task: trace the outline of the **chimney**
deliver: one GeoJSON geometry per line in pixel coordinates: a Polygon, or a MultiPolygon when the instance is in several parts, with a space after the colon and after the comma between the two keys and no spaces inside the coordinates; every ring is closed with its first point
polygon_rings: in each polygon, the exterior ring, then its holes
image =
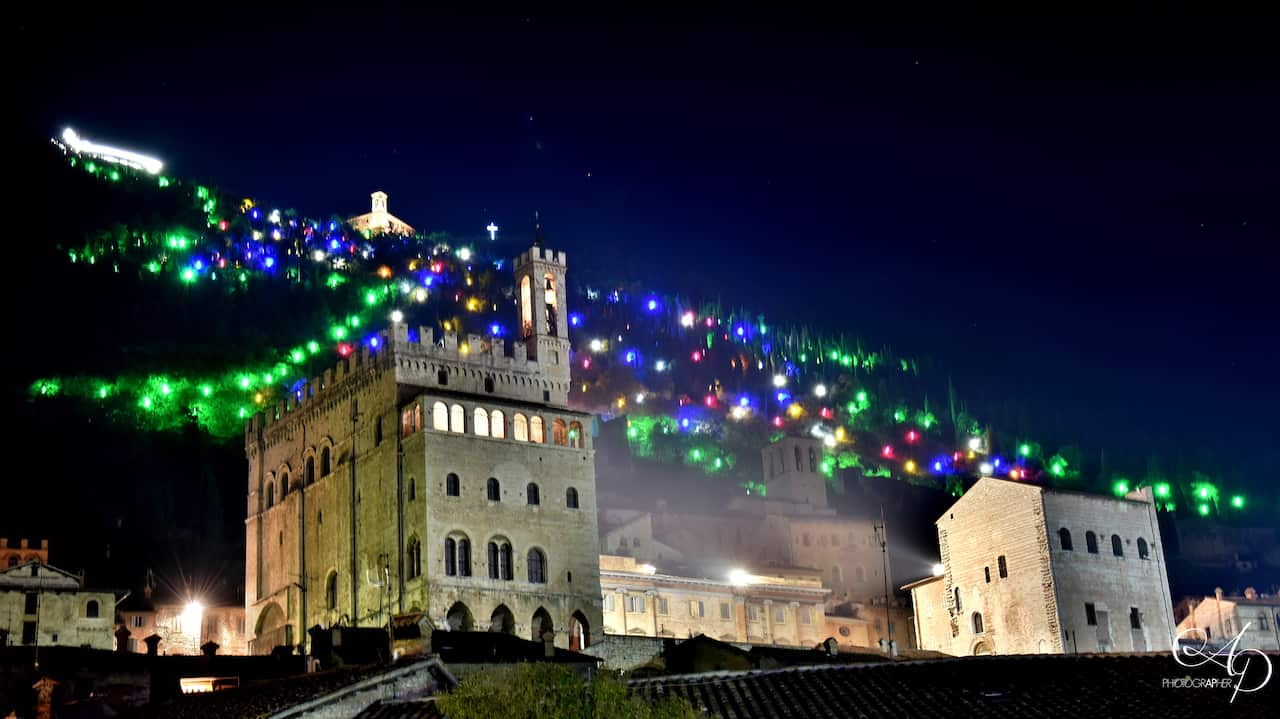
{"type": "Polygon", "coordinates": [[[122,653],[126,653],[129,651],[128,642],[131,633],[125,626],[121,626],[115,631],[116,645],[116,651],[122,653]]]}
{"type": "Polygon", "coordinates": [[[1224,592],[1221,587],[1217,587],[1214,591],[1215,598],[1220,601],[1224,597],[1224,592]]]}
{"type": "Polygon", "coordinates": [[[152,657],[158,656],[158,646],[162,639],[158,634],[152,634],[143,640],[147,647],[147,656],[152,657]]]}
{"type": "Polygon", "coordinates": [[[1257,597],[1257,593],[1254,587],[1247,587],[1244,591],[1244,597],[1250,600],[1255,600],[1257,597]]]}
{"type": "Polygon", "coordinates": [[[211,659],[215,656],[217,651],[221,646],[212,640],[201,645],[200,649],[205,658],[211,659]]]}

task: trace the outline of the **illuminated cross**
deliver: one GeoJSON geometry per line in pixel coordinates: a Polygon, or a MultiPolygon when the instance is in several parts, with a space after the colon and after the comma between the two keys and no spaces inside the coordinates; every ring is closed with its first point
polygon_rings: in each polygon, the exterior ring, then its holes
{"type": "Polygon", "coordinates": [[[495,240],[497,232],[499,228],[491,221],[485,229],[490,233],[490,237],[491,241],[495,240]]]}

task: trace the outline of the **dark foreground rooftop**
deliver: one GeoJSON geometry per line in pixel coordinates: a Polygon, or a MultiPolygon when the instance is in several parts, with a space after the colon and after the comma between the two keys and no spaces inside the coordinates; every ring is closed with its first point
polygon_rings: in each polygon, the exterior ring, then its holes
{"type": "MultiPolygon", "coordinates": [[[[1048,655],[964,658],[888,663],[801,667],[767,670],[675,675],[631,681],[631,691],[651,698],[673,693],[688,698],[695,708],[720,719],[891,717],[931,718],[980,717],[1054,718],[1059,717],[1145,717],[1201,719],[1212,717],[1275,717],[1275,707],[1280,705],[1280,680],[1256,692],[1237,695],[1233,704],[1231,688],[1166,688],[1163,680],[1187,677],[1223,680],[1227,672],[1212,664],[1192,670],[1178,665],[1170,654],[1150,655],[1048,655]]],[[[1280,656],[1271,655],[1272,665],[1280,664],[1280,656]]]]}

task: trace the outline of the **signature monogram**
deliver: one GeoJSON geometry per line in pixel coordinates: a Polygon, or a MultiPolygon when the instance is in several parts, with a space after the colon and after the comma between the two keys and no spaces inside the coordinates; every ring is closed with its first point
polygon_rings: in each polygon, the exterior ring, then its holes
{"type": "Polygon", "coordinates": [[[1242,637],[1252,624],[1248,622],[1231,641],[1214,650],[1209,650],[1207,637],[1202,639],[1199,647],[1182,644],[1185,635],[1189,632],[1200,632],[1195,628],[1184,629],[1177,634],[1173,651],[1175,660],[1182,666],[1190,668],[1200,667],[1210,662],[1226,670],[1228,678],[1234,681],[1231,700],[1232,704],[1239,693],[1250,693],[1258,691],[1268,684],[1272,675],[1272,665],[1269,657],[1261,650],[1252,648],[1239,649],[1238,645],[1242,637]],[[1249,671],[1254,662],[1260,662],[1259,666],[1250,676],[1249,671]],[[1253,686],[1246,686],[1246,680],[1257,681],[1253,686]]]}

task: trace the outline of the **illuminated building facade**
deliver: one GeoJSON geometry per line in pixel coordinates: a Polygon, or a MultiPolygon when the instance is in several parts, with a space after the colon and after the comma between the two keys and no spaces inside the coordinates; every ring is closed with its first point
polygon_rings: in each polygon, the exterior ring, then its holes
{"type": "Polygon", "coordinates": [[[1121,498],[1050,489],[1036,485],[987,477],[978,481],[936,521],[942,566],[941,574],[910,584],[920,648],[954,655],[1168,651],[1172,645],[1174,625],[1163,547],[1160,543],[1155,504],[1150,488],[1142,488],[1121,498]]]}
{"type": "Polygon", "coordinates": [[[31,560],[0,570],[0,646],[21,645],[87,647],[110,650],[114,645],[113,635],[116,595],[110,591],[96,591],[85,588],[83,577],[48,565],[40,560],[31,560]]]}
{"type": "Polygon", "coordinates": [[[564,305],[566,255],[534,246],[514,261],[523,332],[509,348],[502,338],[446,333],[437,339],[429,327],[413,331],[401,321],[267,413],[257,415],[246,424],[245,442],[249,466],[246,535],[246,611],[253,654],[304,642],[301,629],[318,625],[385,626],[392,615],[424,611],[435,628],[499,630],[532,638],[552,633],[558,646],[580,647],[602,630],[592,417],[568,408],[570,349],[564,305]]]}
{"type": "Polygon", "coordinates": [[[356,231],[363,234],[392,234],[406,237],[414,235],[414,228],[388,212],[388,194],[381,191],[376,191],[371,194],[371,212],[348,219],[348,224],[356,231]]]}

